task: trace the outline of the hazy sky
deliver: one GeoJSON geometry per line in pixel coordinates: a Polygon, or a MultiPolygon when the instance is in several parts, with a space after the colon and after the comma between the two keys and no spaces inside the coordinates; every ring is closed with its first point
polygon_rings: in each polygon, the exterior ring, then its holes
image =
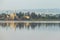
{"type": "Polygon", "coordinates": [[[60,0],[0,0],[0,9],[35,9],[48,8],[60,8],[60,0]]]}

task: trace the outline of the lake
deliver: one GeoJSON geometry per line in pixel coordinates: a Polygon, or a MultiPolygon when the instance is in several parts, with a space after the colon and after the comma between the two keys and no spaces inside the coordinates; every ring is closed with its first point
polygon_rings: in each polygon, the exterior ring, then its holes
{"type": "Polygon", "coordinates": [[[9,23],[0,23],[0,40],[60,40],[60,23],[27,23],[29,22],[25,23],[17,23],[11,22],[9,23]]]}

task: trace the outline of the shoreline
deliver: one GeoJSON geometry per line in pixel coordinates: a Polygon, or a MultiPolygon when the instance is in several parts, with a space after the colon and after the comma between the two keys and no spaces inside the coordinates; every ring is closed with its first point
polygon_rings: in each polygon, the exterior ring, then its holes
{"type": "Polygon", "coordinates": [[[15,20],[11,21],[4,21],[0,20],[0,23],[60,23],[60,21],[13,21],[15,20]]]}

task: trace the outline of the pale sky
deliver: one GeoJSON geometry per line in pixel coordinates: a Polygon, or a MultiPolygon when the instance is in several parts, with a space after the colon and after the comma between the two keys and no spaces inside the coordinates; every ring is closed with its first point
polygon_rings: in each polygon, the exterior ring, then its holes
{"type": "Polygon", "coordinates": [[[60,8],[60,0],[0,0],[0,10],[5,9],[15,9],[13,10],[20,9],[35,9],[48,8],[60,8]]]}

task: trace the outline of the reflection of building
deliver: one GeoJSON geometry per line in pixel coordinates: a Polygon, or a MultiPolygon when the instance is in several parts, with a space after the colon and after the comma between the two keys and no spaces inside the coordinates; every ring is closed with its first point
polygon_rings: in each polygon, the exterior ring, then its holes
{"type": "Polygon", "coordinates": [[[5,24],[5,25],[9,27],[14,29],[15,31],[16,27],[16,23],[14,23],[13,21],[9,23],[8,22],[3,24],[5,24]]]}
{"type": "Polygon", "coordinates": [[[24,24],[27,28],[30,24],[31,23],[24,23],[24,24]]]}
{"type": "Polygon", "coordinates": [[[16,29],[16,25],[13,21],[12,23],[9,23],[10,27],[16,29]]]}
{"type": "Polygon", "coordinates": [[[37,23],[39,24],[35,23],[27,23],[29,22],[25,23],[14,23],[13,21],[9,23],[8,22],[4,23],[0,23],[1,28],[2,27],[7,27],[5,28],[9,27],[13,29],[14,30],[18,29],[16,28],[23,29],[21,28],[26,29],[24,28],[31,29],[29,28],[34,29],[38,26],[39,27],[42,25],[48,26],[49,25],[53,25],[51,24],[46,24],[48,25],[44,24],[41,24],[37,23]]]}

